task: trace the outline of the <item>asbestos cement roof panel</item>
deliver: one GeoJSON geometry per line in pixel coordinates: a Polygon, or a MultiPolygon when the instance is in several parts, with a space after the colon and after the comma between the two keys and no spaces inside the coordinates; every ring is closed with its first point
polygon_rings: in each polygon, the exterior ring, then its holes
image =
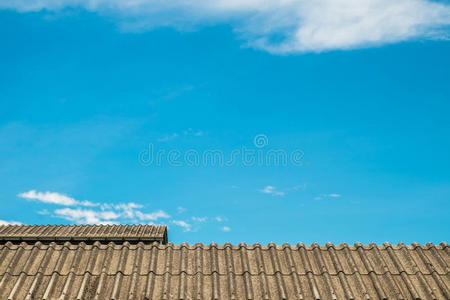
{"type": "Polygon", "coordinates": [[[284,245],[208,244],[182,245],[137,242],[105,243],[98,241],[91,243],[68,241],[64,243],[23,242],[7,241],[0,245],[0,299],[94,299],[317,299],[450,299],[450,247],[445,243],[438,245],[429,244],[395,245],[388,244],[322,245],[284,245]]]}
{"type": "Polygon", "coordinates": [[[167,242],[167,226],[143,225],[32,225],[2,225],[0,228],[0,241],[36,241],[49,242],[53,241],[57,242],[72,241],[101,241],[106,242],[113,241],[117,242],[121,241],[138,242],[138,241],[149,242],[158,241],[163,243],[167,242]]]}

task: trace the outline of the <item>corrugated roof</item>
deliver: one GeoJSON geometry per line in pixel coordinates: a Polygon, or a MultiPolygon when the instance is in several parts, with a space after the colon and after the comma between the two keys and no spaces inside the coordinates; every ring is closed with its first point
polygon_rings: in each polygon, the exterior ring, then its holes
{"type": "Polygon", "coordinates": [[[365,246],[358,243],[352,246],[328,244],[324,246],[299,244],[295,245],[245,245],[189,244],[174,245],[170,243],[163,245],[157,243],[149,244],[141,242],[134,244],[126,242],[118,244],[111,242],[107,244],[96,242],[92,244],[68,242],[62,244],[37,242],[33,243],[8,241],[0,246],[0,299],[306,299],[450,299],[449,285],[450,281],[450,248],[445,242],[439,245],[370,244],[365,246]]]}
{"type": "Polygon", "coordinates": [[[87,242],[91,241],[114,242],[126,241],[133,242],[156,242],[167,243],[167,226],[145,225],[46,225],[2,225],[0,228],[0,241],[39,241],[46,242],[83,241],[87,242]]]}

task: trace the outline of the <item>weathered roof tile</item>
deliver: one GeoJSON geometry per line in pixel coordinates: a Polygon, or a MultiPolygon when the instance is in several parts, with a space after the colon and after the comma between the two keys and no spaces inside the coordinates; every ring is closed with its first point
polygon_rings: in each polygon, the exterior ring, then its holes
{"type": "Polygon", "coordinates": [[[137,241],[167,243],[167,226],[143,225],[46,225],[39,226],[35,225],[31,226],[21,225],[0,225],[0,241],[42,241],[49,242],[53,241],[57,242],[72,241],[95,241],[110,242],[108,241],[122,242],[126,241],[133,242],[139,242],[137,241]]]}
{"type": "Polygon", "coordinates": [[[0,235],[3,239],[0,245],[0,299],[210,299],[420,299],[450,299],[449,285],[450,275],[450,250],[447,244],[421,246],[415,243],[410,246],[385,244],[379,245],[372,244],[364,246],[358,243],[352,246],[328,244],[324,246],[314,245],[274,245],[218,244],[202,245],[147,243],[145,239],[132,243],[146,234],[164,236],[162,227],[137,226],[65,226],[61,228],[44,226],[20,228],[13,226],[0,227],[0,235]],[[64,243],[38,239],[38,237],[66,237],[64,243]],[[69,233],[87,239],[82,241],[70,238],[69,233]],[[34,240],[23,240],[24,236],[33,236],[34,240]],[[100,239],[92,243],[85,243],[96,237],[100,239]],[[120,237],[125,239],[116,241],[111,238],[120,237]],[[4,238],[8,235],[13,237],[10,241],[4,238]]]}

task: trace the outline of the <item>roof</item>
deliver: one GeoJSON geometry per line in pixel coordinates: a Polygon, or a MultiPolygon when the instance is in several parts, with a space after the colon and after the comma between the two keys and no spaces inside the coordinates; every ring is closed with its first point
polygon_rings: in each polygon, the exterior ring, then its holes
{"type": "Polygon", "coordinates": [[[44,243],[40,241],[30,242],[7,241],[0,245],[0,299],[126,299],[367,299],[450,299],[450,249],[446,243],[420,245],[415,243],[408,246],[401,244],[337,245],[329,244],[322,246],[315,244],[308,246],[302,244],[262,245],[201,244],[189,245],[185,243],[181,245],[137,242],[133,245],[127,241],[120,243],[110,242],[106,244],[98,241],[88,244],[84,242],[44,243]]]}
{"type": "Polygon", "coordinates": [[[143,225],[46,225],[0,225],[0,241],[38,241],[47,242],[84,241],[86,242],[93,241],[110,242],[108,241],[118,242],[122,241],[137,242],[155,242],[167,243],[167,226],[143,225]]]}

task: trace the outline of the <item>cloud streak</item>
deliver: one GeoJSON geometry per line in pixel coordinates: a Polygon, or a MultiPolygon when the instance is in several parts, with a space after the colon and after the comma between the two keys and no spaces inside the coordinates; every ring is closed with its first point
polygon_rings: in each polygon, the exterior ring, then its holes
{"type": "Polygon", "coordinates": [[[132,202],[115,204],[105,203],[95,203],[87,201],[79,201],[73,198],[63,194],[55,192],[38,192],[34,190],[18,194],[18,197],[33,201],[37,201],[47,204],[54,204],[64,206],[64,208],[56,209],[51,213],[47,208],[37,212],[42,215],[49,215],[80,224],[108,224],[136,222],[153,222],[162,219],[166,219],[171,218],[169,214],[162,210],[158,210],[153,212],[147,213],[142,211],[143,205],[132,202]]]}
{"type": "Polygon", "coordinates": [[[332,198],[339,198],[343,195],[336,193],[333,193],[329,194],[322,194],[318,196],[314,197],[314,200],[320,200],[332,198]]]}
{"type": "Polygon", "coordinates": [[[69,206],[81,205],[82,206],[96,206],[99,205],[88,201],[78,201],[68,196],[59,193],[46,191],[47,192],[38,192],[34,190],[30,190],[30,191],[18,194],[17,196],[28,200],[32,200],[39,201],[45,203],[69,206]]]}
{"type": "Polygon", "coordinates": [[[0,225],[22,225],[22,223],[14,221],[10,221],[0,220],[0,225]]]}
{"type": "Polygon", "coordinates": [[[62,209],[56,209],[54,212],[56,217],[62,218],[79,224],[114,224],[118,223],[116,220],[121,216],[113,211],[96,211],[87,209],[75,208],[77,209],[67,208],[62,209]]]}
{"type": "Polygon", "coordinates": [[[156,211],[151,213],[143,213],[139,211],[136,212],[136,214],[137,218],[141,221],[156,221],[161,218],[170,218],[170,216],[165,212],[161,210],[156,211]]]}
{"type": "Polygon", "coordinates": [[[110,205],[102,205],[101,210],[80,208],[81,207],[73,208],[67,208],[69,207],[54,210],[54,217],[60,218],[80,224],[107,224],[130,223],[155,222],[161,219],[166,219],[170,218],[170,215],[161,210],[149,213],[145,213],[137,209],[143,207],[132,203],[126,203],[128,204],[110,205]]]}
{"type": "Polygon", "coordinates": [[[184,221],[180,220],[174,220],[171,222],[175,225],[183,228],[183,231],[187,232],[191,231],[191,224],[188,223],[184,221]]]}
{"type": "Polygon", "coordinates": [[[428,0],[338,0],[281,0],[277,1],[257,0],[193,0],[189,1],[173,0],[138,0],[134,1],[120,0],[115,1],[101,0],[0,0],[0,9],[14,9],[20,12],[47,10],[57,12],[70,8],[80,7],[116,19],[122,30],[141,31],[150,30],[156,27],[169,26],[182,30],[213,24],[231,24],[239,37],[245,40],[247,45],[275,53],[296,53],[330,51],[328,50],[361,48],[418,39],[445,39],[449,38],[450,12],[450,5],[428,0]]]}
{"type": "Polygon", "coordinates": [[[267,186],[261,190],[259,191],[262,193],[266,194],[270,194],[274,196],[285,196],[285,192],[279,191],[273,186],[269,185],[267,186]]]}
{"type": "MultiPolygon", "coordinates": [[[[47,191],[41,192],[35,190],[31,190],[27,192],[20,193],[16,196],[31,201],[35,201],[48,206],[57,205],[61,207],[54,209],[48,209],[42,206],[36,213],[44,217],[50,217],[62,219],[77,224],[121,224],[142,223],[153,224],[157,222],[161,224],[170,223],[178,227],[185,232],[191,232],[198,231],[201,226],[208,222],[224,222],[228,220],[222,217],[190,216],[190,218],[194,223],[187,222],[182,220],[173,219],[166,211],[160,209],[150,212],[146,212],[143,205],[135,202],[117,203],[109,203],[101,202],[95,203],[87,201],[79,201],[74,198],[68,196],[60,193],[47,191]]],[[[11,225],[22,224],[15,221],[0,220],[0,225],[11,225]]],[[[178,214],[186,212],[186,208],[179,206],[177,208],[178,214]]],[[[226,232],[228,227],[226,226],[220,229],[226,232]]]]}

